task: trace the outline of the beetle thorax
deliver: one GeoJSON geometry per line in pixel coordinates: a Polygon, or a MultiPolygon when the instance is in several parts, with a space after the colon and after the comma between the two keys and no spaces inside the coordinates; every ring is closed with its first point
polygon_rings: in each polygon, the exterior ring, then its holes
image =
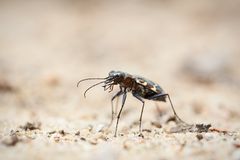
{"type": "Polygon", "coordinates": [[[134,87],[135,82],[132,76],[132,75],[129,74],[124,72],[118,71],[113,71],[109,72],[109,77],[112,77],[115,84],[119,84],[120,86],[121,87],[130,89],[134,87]]]}

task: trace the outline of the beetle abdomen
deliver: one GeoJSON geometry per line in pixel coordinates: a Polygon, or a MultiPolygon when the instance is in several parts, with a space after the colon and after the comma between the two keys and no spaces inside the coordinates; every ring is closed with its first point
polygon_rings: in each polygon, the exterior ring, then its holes
{"type": "Polygon", "coordinates": [[[157,97],[153,99],[150,97],[152,97],[156,95],[164,93],[163,89],[157,84],[149,80],[139,76],[135,77],[135,80],[137,84],[139,84],[137,93],[138,95],[146,99],[160,101],[164,101],[164,102],[166,101],[166,97],[164,96],[157,97]]]}

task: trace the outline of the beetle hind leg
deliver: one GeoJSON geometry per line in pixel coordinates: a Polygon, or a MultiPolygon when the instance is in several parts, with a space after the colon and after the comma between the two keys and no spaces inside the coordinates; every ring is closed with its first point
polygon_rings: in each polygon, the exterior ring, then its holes
{"type": "Polygon", "coordinates": [[[160,97],[163,97],[165,100],[166,103],[166,96],[168,98],[171,105],[171,107],[175,117],[178,121],[179,122],[186,125],[190,125],[189,124],[182,120],[177,114],[175,110],[170,97],[169,94],[165,93],[159,93],[161,94],[157,94],[153,96],[148,98],[150,100],[159,100],[160,97]]]}

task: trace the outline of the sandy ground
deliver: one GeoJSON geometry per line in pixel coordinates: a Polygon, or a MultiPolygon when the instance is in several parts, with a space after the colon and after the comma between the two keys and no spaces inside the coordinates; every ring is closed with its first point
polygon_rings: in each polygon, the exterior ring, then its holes
{"type": "Polygon", "coordinates": [[[240,159],[240,67],[239,63],[240,55],[239,43],[240,39],[240,2],[212,1],[142,1],[77,1],[73,0],[67,1],[0,1],[0,149],[0,159],[105,159],[205,159],[240,159]],[[143,117],[143,137],[138,136],[138,120],[140,115],[141,103],[128,94],[127,101],[119,124],[118,137],[113,137],[116,120],[109,129],[104,128],[111,120],[111,98],[117,91],[116,87],[112,93],[104,92],[101,86],[92,89],[84,100],[83,93],[93,82],[83,82],[77,89],[76,85],[79,79],[90,77],[106,77],[111,70],[120,70],[133,74],[144,76],[159,84],[170,94],[176,110],[180,117],[190,124],[211,124],[210,128],[203,132],[184,130],[178,130],[179,125],[174,121],[170,121],[173,114],[169,103],[147,101],[143,117]]]}

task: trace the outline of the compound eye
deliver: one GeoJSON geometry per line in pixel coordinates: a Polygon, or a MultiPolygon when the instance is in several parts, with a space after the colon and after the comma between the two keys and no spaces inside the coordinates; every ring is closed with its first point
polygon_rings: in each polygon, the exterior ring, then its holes
{"type": "Polygon", "coordinates": [[[109,75],[114,75],[115,73],[115,71],[111,71],[110,70],[109,75]]]}

